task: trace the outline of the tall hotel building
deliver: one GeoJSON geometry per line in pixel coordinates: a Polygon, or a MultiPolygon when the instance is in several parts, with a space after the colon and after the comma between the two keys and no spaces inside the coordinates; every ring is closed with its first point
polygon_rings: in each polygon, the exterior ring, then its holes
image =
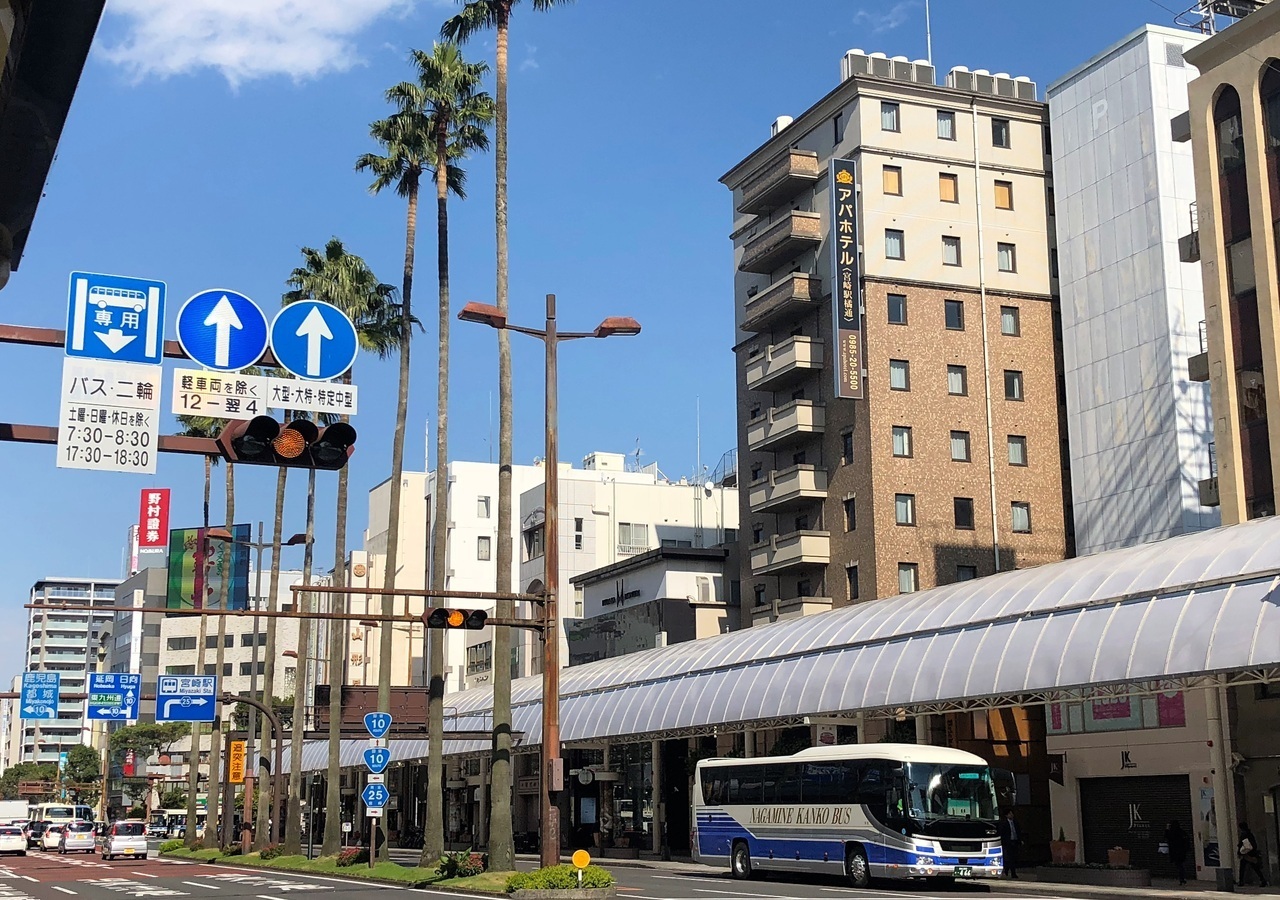
{"type": "Polygon", "coordinates": [[[802,115],[777,119],[771,137],[721,178],[733,194],[737,384],[744,599],[758,623],[1064,558],[1071,544],[1063,445],[1065,436],[1047,111],[1029,80],[956,67],[939,87],[931,65],[853,50],[844,56],[841,83],[802,115]],[[833,353],[833,264],[854,287],[850,305],[839,303],[842,354],[833,353]],[[833,159],[854,195],[834,208],[830,182],[833,159]]]}

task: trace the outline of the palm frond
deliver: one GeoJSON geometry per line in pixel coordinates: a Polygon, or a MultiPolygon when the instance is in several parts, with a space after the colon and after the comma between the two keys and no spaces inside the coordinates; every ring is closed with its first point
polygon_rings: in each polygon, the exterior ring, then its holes
{"type": "Polygon", "coordinates": [[[465,43],[477,33],[497,27],[501,0],[469,0],[459,12],[444,22],[439,33],[444,40],[460,44],[465,43]]]}
{"type": "Polygon", "coordinates": [[[396,301],[397,291],[394,286],[380,282],[362,257],[348,252],[340,238],[333,237],[327,242],[323,254],[311,247],[301,247],[303,265],[294,269],[286,282],[294,288],[281,295],[284,305],[306,299],[313,299],[332,304],[347,314],[355,324],[360,347],[384,358],[399,348],[401,307],[396,301]]]}

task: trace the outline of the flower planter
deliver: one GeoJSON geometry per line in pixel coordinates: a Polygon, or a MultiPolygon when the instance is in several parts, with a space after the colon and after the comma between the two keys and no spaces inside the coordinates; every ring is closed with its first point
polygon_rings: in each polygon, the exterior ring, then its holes
{"type": "Polygon", "coordinates": [[[1056,865],[1069,865],[1076,862],[1076,841],[1056,840],[1049,843],[1052,863],[1056,865]]]}
{"type": "Polygon", "coordinates": [[[1128,867],[1130,863],[1130,850],[1121,848],[1108,849],[1108,865],[1114,867],[1128,867]]]}

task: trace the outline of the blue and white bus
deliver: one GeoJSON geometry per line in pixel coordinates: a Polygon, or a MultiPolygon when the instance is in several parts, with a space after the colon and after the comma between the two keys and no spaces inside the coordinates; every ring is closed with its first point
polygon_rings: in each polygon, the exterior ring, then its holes
{"type": "Polygon", "coordinates": [[[855,887],[866,887],[872,878],[960,878],[999,877],[1003,872],[1003,856],[997,830],[998,806],[991,770],[981,757],[951,748],[883,743],[812,748],[784,757],[702,760],[697,764],[693,797],[693,851],[696,862],[728,867],[735,878],[744,879],[761,870],[844,873],[855,887]]]}

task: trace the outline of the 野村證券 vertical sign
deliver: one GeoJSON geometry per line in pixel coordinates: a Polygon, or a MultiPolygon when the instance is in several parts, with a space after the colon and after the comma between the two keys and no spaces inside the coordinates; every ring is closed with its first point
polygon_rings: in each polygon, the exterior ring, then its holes
{"type": "Polygon", "coordinates": [[[150,488],[141,490],[138,538],[138,552],[165,552],[168,546],[169,536],[168,532],[170,488],[150,488]]]}
{"type": "Polygon", "coordinates": [[[849,399],[864,399],[863,377],[863,339],[857,224],[857,197],[855,161],[846,159],[832,159],[829,168],[829,185],[832,211],[830,237],[832,264],[832,299],[835,357],[836,397],[849,399]]]}

